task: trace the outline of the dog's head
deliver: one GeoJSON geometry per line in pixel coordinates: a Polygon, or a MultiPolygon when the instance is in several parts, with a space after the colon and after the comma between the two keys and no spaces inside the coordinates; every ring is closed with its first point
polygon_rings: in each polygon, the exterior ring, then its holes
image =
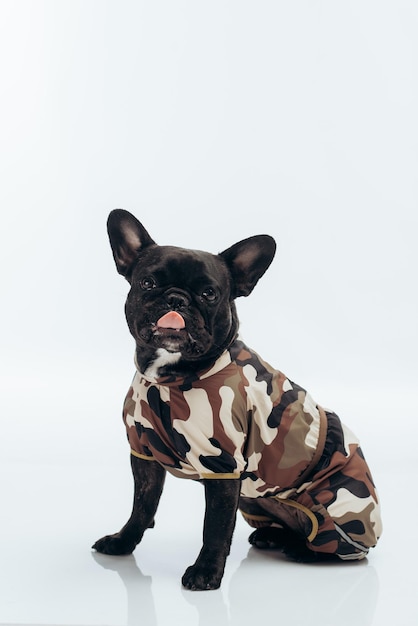
{"type": "Polygon", "coordinates": [[[239,242],[218,255],[206,252],[170,246],[158,246],[140,222],[127,211],[118,209],[110,213],[108,221],[108,233],[117,269],[132,285],[127,298],[125,309],[129,329],[136,342],[138,366],[143,373],[152,371],[153,375],[174,374],[184,375],[192,370],[202,369],[214,362],[235,339],[238,331],[238,322],[234,301],[239,296],[249,295],[272,261],[276,247],[274,240],[268,235],[258,235],[239,242]]]}

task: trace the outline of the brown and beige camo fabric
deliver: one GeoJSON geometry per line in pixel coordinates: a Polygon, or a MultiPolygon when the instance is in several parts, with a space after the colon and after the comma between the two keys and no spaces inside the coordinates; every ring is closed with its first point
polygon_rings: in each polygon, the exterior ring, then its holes
{"type": "Polygon", "coordinates": [[[132,453],[141,458],[158,462],[174,475],[198,480],[214,478],[239,479],[241,483],[240,509],[247,522],[255,528],[282,523],[305,535],[308,547],[314,551],[337,554],[343,559],[361,559],[375,545],[381,533],[378,499],[371,475],[356,438],[340,421],[336,415],[317,406],[308,393],[265,362],[238,339],[208,370],[184,379],[150,379],[137,371],[125,401],[123,414],[132,453]]]}

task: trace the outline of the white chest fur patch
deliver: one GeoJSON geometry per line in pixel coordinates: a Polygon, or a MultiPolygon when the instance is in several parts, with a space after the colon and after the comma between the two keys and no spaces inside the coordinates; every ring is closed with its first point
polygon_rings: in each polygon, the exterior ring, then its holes
{"type": "Polygon", "coordinates": [[[144,374],[148,378],[159,378],[159,369],[165,366],[177,363],[180,360],[181,354],[180,352],[169,352],[163,348],[159,348],[156,353],[156,358],[150,365],[147,369],[144,374]]]}

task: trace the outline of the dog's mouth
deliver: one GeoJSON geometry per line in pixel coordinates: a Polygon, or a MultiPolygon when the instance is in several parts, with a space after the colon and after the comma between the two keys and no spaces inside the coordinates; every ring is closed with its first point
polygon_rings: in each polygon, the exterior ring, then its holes
{"type": "Polygon", "coordinates": [[[178,312],[174,311],[170,311],[162,316],[156,323],[156,330],[159,331],[163,330],[164,331],[179,331],[184,330],[186,325],[183,317],[178,312]]]}
{"type": "Polygon", "coordinates": [[[152,332],[154,340],[162,347],[171,352],[179,352],[183,351],[185,346],[189,343],[190,339],[189,333],[186,330],[186,324],[184,318],[178,313],[174,311],[170,311],[162,316],[152,327],[152,332]]]}
{"type": "Polygon", "coordinates": [[[139,334],[146,343],[152,342],[157,348],[163,348],[169,352],[180,352],[185,355],[200,354],[203,346],[200,346],[200,342],[195,339],[186,327],[186,322],[182,315],[175,311],[169,311],[163,315],[154,323],[152,323],[148,329],[144,328],[139,334]]]}

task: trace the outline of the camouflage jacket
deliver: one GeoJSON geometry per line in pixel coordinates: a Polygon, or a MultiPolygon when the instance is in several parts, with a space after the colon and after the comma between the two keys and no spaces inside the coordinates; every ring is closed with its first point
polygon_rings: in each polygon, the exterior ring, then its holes
{"type": "Polygon", "coordinates": [[[238,339],[209,369],[184,379],[150,379],[137,371],[125,401],[123,414],[132,453],[141,458],[157,461],[174,475],[198,480],[212,478],[239,478],[242,482],[241,494],[251,498],[275,494],[281,491],[299,486],[307,480],[318,463],[324,450],[327,426],[327,419],[324,410],[317,406],[308,393],[265,362],[238,339]]]}

